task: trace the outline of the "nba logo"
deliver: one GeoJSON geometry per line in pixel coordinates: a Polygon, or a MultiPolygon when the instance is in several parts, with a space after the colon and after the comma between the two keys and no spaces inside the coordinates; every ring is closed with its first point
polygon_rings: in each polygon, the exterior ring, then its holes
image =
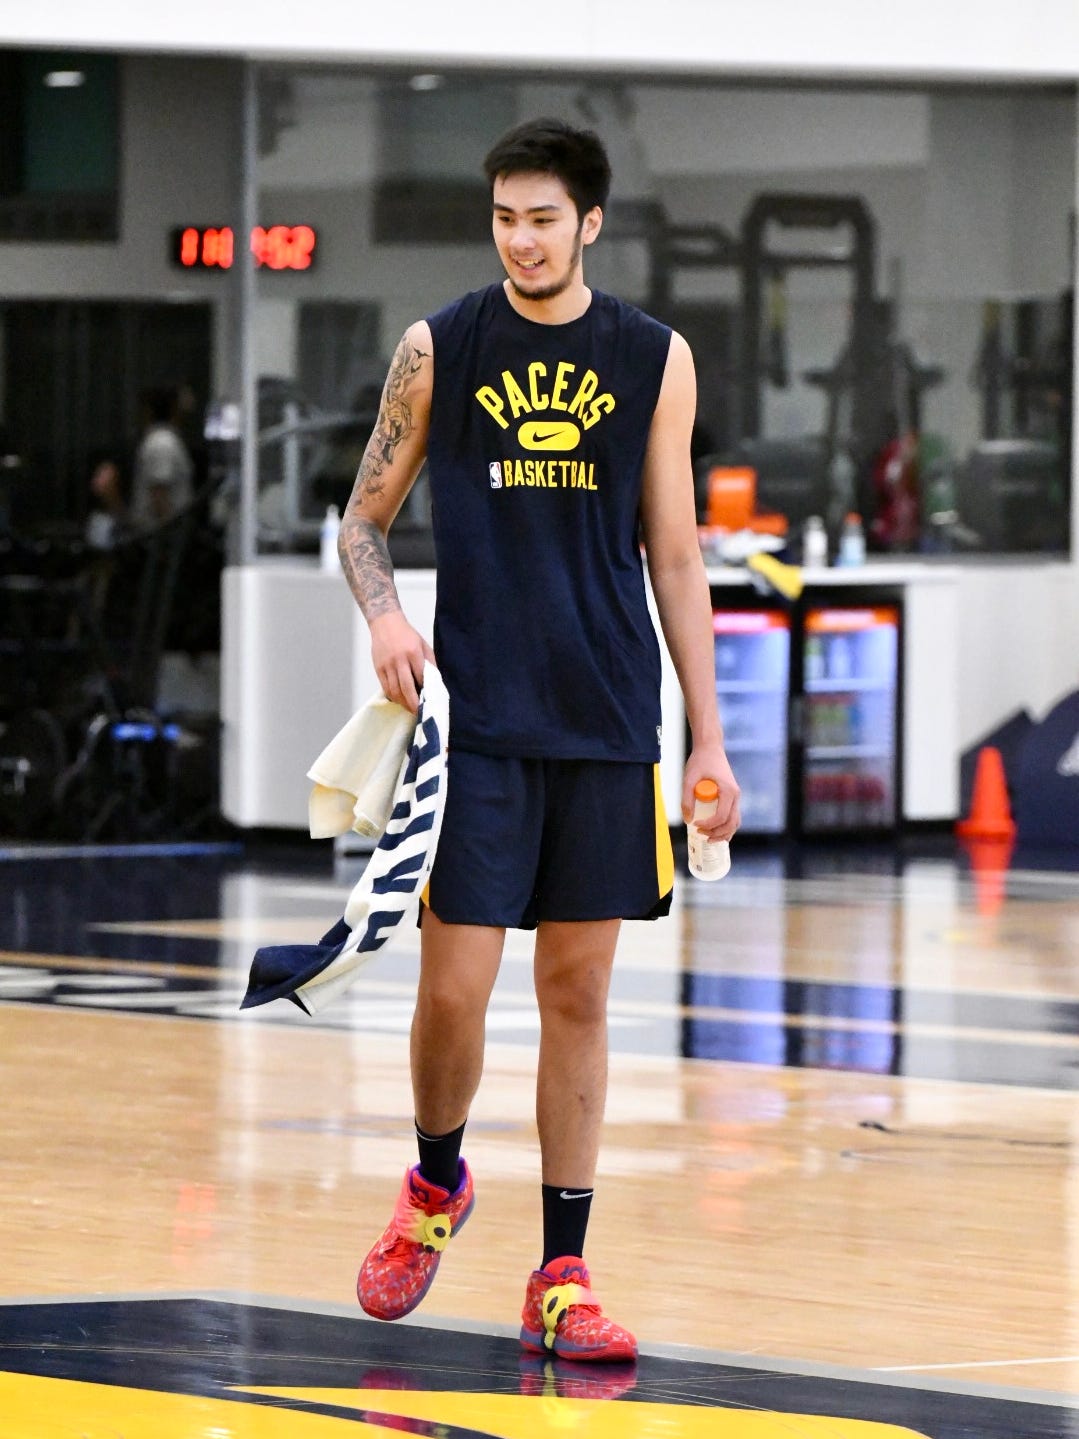
{"type": "Polygon", "coordinates": [[[490,487],[495,489],[502,488],[503,484],[502,470],[500,462],[491,462],[489,465],[490,487]]]}

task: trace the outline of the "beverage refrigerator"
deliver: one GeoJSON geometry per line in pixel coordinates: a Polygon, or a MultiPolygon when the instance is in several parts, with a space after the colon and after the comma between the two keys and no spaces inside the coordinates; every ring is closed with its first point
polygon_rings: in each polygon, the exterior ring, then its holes
{"type": "Polygon", "coordinates": [[[741,789],[742,830],[747,833],[781,833],[787,828],[789,732],[792,634],[791,615],[778,608],[729,606],[726,596],[712,602],[717,694],[724,727],[727,754],[741,789]]]}
{"type": "Polygon", "coordinates": [[[712,592],[717,690],[729,758],[742,791],[742,834],[820,835],[894,830],[900,820],[902,605],[895,592],[828,585],[808,589],[796,604],[746,596],[719,585],[712,592]]]}
{"type": "Polygon", "coordinates": [[[831,596],[805,605],[802,620],[802,688],[797,707],[802,762],[796,808],[801,833],[809,834],[853,830],[894,829],[899,819],[900,721],[900,608],[898,602],[866,602],[865,596],[843,603],[831,596]]]}

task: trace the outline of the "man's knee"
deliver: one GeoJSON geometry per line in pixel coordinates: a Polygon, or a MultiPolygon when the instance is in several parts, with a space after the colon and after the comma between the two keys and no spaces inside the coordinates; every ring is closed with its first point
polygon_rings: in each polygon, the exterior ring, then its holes
{"type": "Polygon", "coordinates": [[[609,982],[609,970],[586,965],[575,968],[568,966],[564,969],[549,971],[541,978],[537,976],[536,992],[542,1021],[547,1020],[584,1026],[599,1026],[605,1022],[609,982]]]}
{"type": "Polygon", "coordinates": [[[426,975],[421,978],[417,995],[417,1004],[430,1015],[436,1016],[448,1026],[458,1025],[485,1013],[488,996],[486,988],[469,983],[467,979],[457,982],[445,975],[426,975]]]}

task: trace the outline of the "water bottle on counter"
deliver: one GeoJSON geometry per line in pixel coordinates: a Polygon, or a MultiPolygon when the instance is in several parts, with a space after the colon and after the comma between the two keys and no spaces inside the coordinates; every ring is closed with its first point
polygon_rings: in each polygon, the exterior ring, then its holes
{"type": "Polygon", "coordinates": [[[719,789],[714,780],[705,779],[697,782],[694,788],[694,807],[692,819],[687,829],[688,863],[690,871],[696,878],[707,881],[718,880],[725,876],[730,868],[729,842],[725,840],[706,841],[694,822],[711,817],[718,807],[719,789]]]}
{"type": "Polygon", "coordinates": [[[336,504],[329,504],[320,529],[320,569],[329,572],[337,572],[341,568],[338,553],[338,540],[340,529],[340,516],[336,504]]]}
{"type": "Polygon", "coordinates": [[[865,563],[866,553],[866,543],[861,517],[857,512],[851,512],[845,517],[841,531],[836,562],[837,566],[852,567],[859,566],[865,563]]]}
{"type": "Polygon", "coordinates": [[[812,515],[806,520],[803,532],[802,563],[804,567],[825,567],[828,563],[828,537],[821,516],[812,515]]]}

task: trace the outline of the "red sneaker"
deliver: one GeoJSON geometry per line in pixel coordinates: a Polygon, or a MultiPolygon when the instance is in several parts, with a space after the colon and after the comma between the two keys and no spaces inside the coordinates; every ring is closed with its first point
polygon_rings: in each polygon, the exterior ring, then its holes
{"type": "Polygon", "coordinates": [[[569,1256],[553,1260],[544,1268],[533,1272],[529,1279],[522,1313],[521,1344],[530,1353],[551,1353],[566,1359],[609,1362],[633,1360],[637,1357],[637,1344],[632,1334],[605,1317],[590,1287],[589,1273],[582,1258],[569,1256]]]}
{"type": "Polygon", "coordinates": [[[434,1279],[442,1251],[467,1220],[474,1206],[473,1179],[464,1159],[459,1161],[459,1187],[452,1193],[422,1178],[417,1164],[406,1172],[392,1219],[362,1264],[357,1281],[357,1295],[364,1312],[378,1319],[395,1320],[409,1313],[420,1303],[434,1279]]]}

